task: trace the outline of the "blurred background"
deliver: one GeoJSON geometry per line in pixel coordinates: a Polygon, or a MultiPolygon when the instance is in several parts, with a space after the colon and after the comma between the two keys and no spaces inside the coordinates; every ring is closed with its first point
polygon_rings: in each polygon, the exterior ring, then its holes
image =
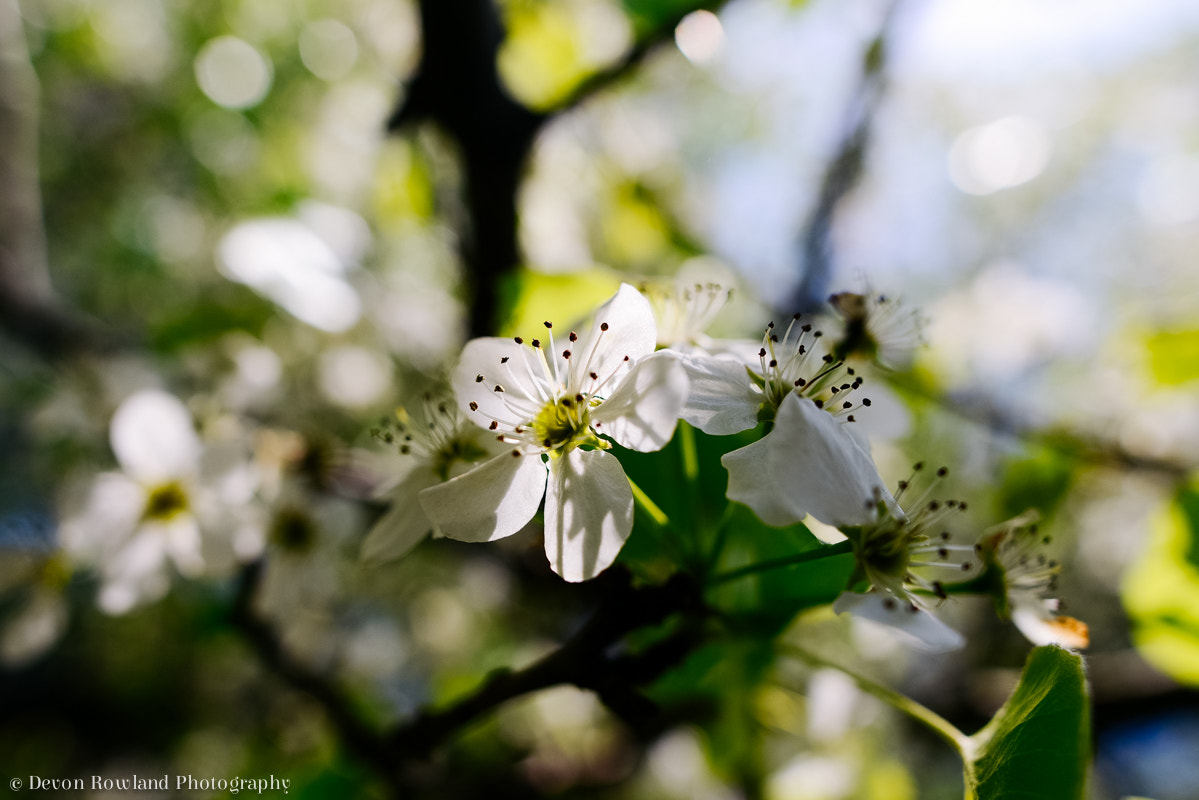
{"type": "MultiPolygon", "coordinates": [[[[1199,33],[1199,6],[1189,0],[851,0],[553,0],[201,0],[2,0],[0,10],[0,774],[12,776],[145,775],[288,776],[300,797],[389,796],[394,787],[348,730],[381,730],[464,693],[492,669],[525,665],[579,627],[603,594],[562,584],[546,570],[535,529],[490,548],[429,540],[400,561],[370,568],[358,560],[363,535],[383,509],[376,492],[399,468],[370,430],[441,383],[466,338],[584,314],[626,280],[719,273],[738,288],[710,332],[755,338],[771,316],[813,307],[835,291],[883,294],[919,326],[922,345],[891,365],[889,403],[869,431],[880,470],[893,483],[918,459],[947,464],[980,529],[1036,506],[1065,566],[1059,589],[1070,613],[1090,624],[1094,735],[1093,798],[1199,799],[1199,484],[1199,33]],[[348,724],[303,674],[331,688],[348,724]]],[[[765,656],[751,644],[725,647],[696,684],[726,695],[726,706],[640,738],[588,692],[562,686],[506,705],[434,760],[436,797],[520,796],[833,800],[960,797],[960,765],[937,741],[859,691],[840,673],[765,656]]],[[[971,639],[965,652],[934,658],[829,613],[802,616],[787,629],[971,729],[988,719],[1013,685],[1029,645],[981,601],[953,604],[946,616],[971,639]]]]}

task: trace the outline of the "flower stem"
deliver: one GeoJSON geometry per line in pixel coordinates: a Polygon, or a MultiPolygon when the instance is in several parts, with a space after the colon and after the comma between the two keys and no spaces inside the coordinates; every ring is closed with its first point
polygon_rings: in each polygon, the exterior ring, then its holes
{"type": "Polygon", "coordinates": [[[774,569],[778,569],[801,563],[828,558],[852,552],[852,545],[848,540],[830,545],[825,545],[817,548],[792,555],[766,560],[714,575],[708,581],[709,586],[716,585],[774,569]]]}
{"type": "Polygon", "coordinates": [[[670,523],[669,518],[637,484],[633,480],[629,479],[629,484],[631,488],[636,505],[659,527],[664,529],[669,527],[670,523]]]}
{"type": "Polygon", "coordinates": [[[725,546],[731,528],[732,519],[735,509],[734,502],[727,503],[723,512],[715,527],[715,539],[708,556],[706,569],[708,573],[715,569],[725,546]]]}
{"type": "Polygon", "coordinates": [[[863,691],[876,697],[928,727],[955,748],[961,756],[967,752],[970,743],[968,737],[951,723],[930,709],[906,696],[849,669],[826,659],[794,644],[784,644],[779,646],[782,652],[796,657],[814,666],[836,669],[851,678],[863,691]]]}
{"type": "Polygon", "coordinates": [[[699,465],[694,428],[683,420],[678,423],[684,475],[691,486],[697,486],[699,474],[699,465]]]}

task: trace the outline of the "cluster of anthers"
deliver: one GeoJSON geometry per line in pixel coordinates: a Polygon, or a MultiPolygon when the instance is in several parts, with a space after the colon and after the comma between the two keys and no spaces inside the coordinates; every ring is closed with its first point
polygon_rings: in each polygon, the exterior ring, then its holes
{"type": "Polygon", "coordinates": [[[847,421],[854,421],[853,412],[862,407],[869,407],[872,402],[866,397],[857,403],[849,396],[863,385],[863,378],[841,360],[822,350],[820,340],[824,333],[808,322],[802,321],[802,314],[795,314],[780,339],[773,321],[768,323],[758,355],[761,367],[762,387],[768,407],[777,408],[787,395],[794,392],[813,401],[817,407],[847,421]]]}
{"type": "Polygon", "coordinates": [[[596,354],[603,352],[601,344],[610,331],[608,322],[600,323],[585,352],[576,354],[572,349],[580,338],[573,330],[568,337],[568,346],[557,353],[552,323],[546,321],[547,343],[535,338],[528,343],[521,337],[514,337],[515,352],[497,357],[497,378],[479,373],[475,383],[491,384],[493,393],[505,395],[502,403],[487,410],[476,401],[469,402],[470,411],[489,421],[486,426],[504,443],[515,445],[521,453],[544,452],[555,456],[584,444],[604,449],[610,446],[596,435],[602,427],[602,421],[593,419],[591,413],[602,401],[623,367],[628,365],[630,358],[626,353],[613,367],[596,354]]]}
{"type": "Polygon", "coordinates": [[[370,434],[387,445],[395,448],[400,455],[414,457],[425,463],[440,480],[448,480],[454,461],[473,462],[485,456],[486,452],[475,442],[464,427],[462,413],[448,397],[426,392],[422,395],[419,417],[415,418],[406,408],[396,408],[395,419],[384,419],[370,434]]]}
{"type": "Polygon", "coordinates": [[[647,280],[640,283],[637,288],[650,301],[657,323],[659,344],[666,346],[685,346],[697,340],[733,296],[734,289],[713,281],[676,284],[647,280]]]}
{"type": "Polygon", "coordinates": [[[853,536],[860,566],[871,586],[891,594],[883,603],[905,602],[909,607],[916,607],[912,592],[946,598],[945,582],[956,582],[968,579],[977,571],[978,545],[956,543],[946,524],[949,518],[966,510],[966,502],[932,499],[937,487],[949,471],[943,466],[935,472],[936,478],[915,498],[909,498],[916,476],[924,470],[924,463],[914,464],[912,478],[899,482],[893,499],[903,510],[898,515],[893,507],[879,497],[867,502],[878,514],[877,522],[863,527],[853,536]],[[912,569],[931,569],[958,576],[958,581],[951,581],[947,578],[930,578],[912,569]]]}

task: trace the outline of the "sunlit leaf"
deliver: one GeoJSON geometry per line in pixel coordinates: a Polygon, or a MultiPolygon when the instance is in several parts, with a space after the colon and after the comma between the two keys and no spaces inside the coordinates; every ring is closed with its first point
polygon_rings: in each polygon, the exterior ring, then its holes
{"type": "Polygon", "coordinates": [[[1121,588],[1122,599],[1133,623],[1133,639],[1138,649],[1147,660],[1179,681],[1199,686],[1199,613],[1194,600],[1199,594],[1199,493],[1192,488],[1183,488],[1177,495],[1174,504],[1155,519],[1149,544],[1144,553],[1126,575],[1121,588]]]}
{"type": "Polygon", "coordinates": [[[749,638],[716,641],[694,651],[680,667],[667,674],[647,691],[649,697],[666,709],[686,710],[688,716],[705,720],[709,757],[715,769],[726,777],[734,777],[754,769],[759,723],[754,712],[754,699],[761,681],[774,662],[774,652],[770,642],[749,638]]]}
{"type": "Polygon", "coordinates": [[[1157,381],[1163,384],[1172,385],[1182,384],[1199,379],[1199,330],[1184,330],[1182,331],[1163,331],[1151,335],[1146,342],[1151,370],[1157,381]]]}
{"type": "Polygon", "coordinates": [[[523,269],[507,286],[508,321],[501,332],[505,335],[535,335],[544,330],[543,323],[547,320],[564,329],[585,317],[617,290],[621,279],[613,272],[599,267],[563,274],[545,274],[523,269]]]}
{"type": "Polygon", "coordinates": [[[1090,732],[1088,692],[1080,655],[1051,646],[1035,648],[1030,655],[1016,690],[989,724],[968,739],[965,748],[967,797],[982,800],[1081,800],[1085,795],[1086,772],[1090,756],[1090,732]]]}

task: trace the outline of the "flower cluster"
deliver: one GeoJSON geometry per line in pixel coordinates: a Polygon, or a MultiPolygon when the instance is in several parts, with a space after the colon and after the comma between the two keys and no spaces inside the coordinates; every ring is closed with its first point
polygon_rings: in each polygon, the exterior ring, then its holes
{"type": "MultiPolygon", "coordinates": [[[[406,553],[428,530],[466,542],[495,541],[524,529],[543,508],[545,552],[552,570],[570,582],[591,579],[613,563],[633,529],[635,503],[647,500],[629,481],[612,447],[652,453],[668,444],[680,419],[709,435],[722,436],[758,429],[762,435],[720,458],[728,474],[727,499],[749,506],[768,526],[787,526],[813,519],[840,530],[851,544],[857,568],[834,608],[898,627],[930,649],[960,647],[963,638],[930,610],[994,565],[1009,577],[1000,595],[1010,599],[1013,617],[1027,633],[1030,614],[1059,630],[1069,626],[1040,595],[1053,584],[1045,579],[1046,562],[1008,557],[1023,528],[1009,526],[980,543],[952,533],[953,518],[963,518],[967,503],[933,497],[947,469],[924,481],[923,464],[892,494],[885,489],[865,439],[853,424],[872,409],[864,370],[914,339],[912,320],[881,296],[835,295],[830,316],[796,315],[782,328],[771,321],[758,342],[713,340],[701,332],[732,293],[716,281],[662,286],[646,283],[641,292],[626,284],[585,323],[564,332],[548,320],[537,338],[481,338],[468,342],[452,375],[453,398],[427,399],[419,419],[400,411],[397,422],[375,433],[407,459],[407,475],[385,492],[393,505],[365,541],[363,557],[375,561],[406,553]]],[[[1080,637],[1054,639],[1081,647],[1080,637]]]]}
{"type": "MultiPolygon", "coordinates": [[[[961,537],[954,531],[966,518],[966,502],[936,497],[947,470],[917,467],[889,493],[856,423],[873,413],[871,366],[886,349],[881,321],[903,317],[880,298],[834,295],[834,315],[796,315],[783,326],[769,323],[758,341],[715,340],[702,331],[732,294],[720,282],[708,280],[639,291],[626,283],[586,321],[563,330],[547,320],[536,337],[478,338],[466,344],[445,390],[425,394],[417,407],[399,410],[372,432],[390,450],[387,480],[376,482],[375,494],[390,504],[362,541],[361,558],[373,564],[404,556],[429,533],[467,542],[493,542],[523,530],[541,515],[547,564],[567,582],[590,580],[613,564],[633,531],[637,504],[664,530],[670,520],[626,474],[620,452],[656,452],[670,443],[681,421],[713,437],[741,434],[744,446],[722,449],[729,502],[745,504],[769,527],[820,523],[840,530],[856,566],[832,608],[895,626],[933,650],[961,646],[962,637],[932,612],[955,593],[984,592],[995,596],[998,610],[1033,641],[1084,647],[1086,625],[1058,613],[1053,594],[1058,569],[1032,516],[1017,517],[980,537],[961,537]]],[[[281,610],[334,596],[329,566],[339,545],[356,535],[359,506],[305,478],[303,464],[319,459],[319,447],[297,435],[262,430],[254,455],[244,446],[246,429],[222,437],[200,432],[187,405],[162,390],[127,396],[110,420],[110,444],[119,469],[98,475],[60,529],[66,564],[98,572],[100,607],[117,615],[165,594],[173,577],[198,578],[267,553],[266,605],[281,610]]]]}

